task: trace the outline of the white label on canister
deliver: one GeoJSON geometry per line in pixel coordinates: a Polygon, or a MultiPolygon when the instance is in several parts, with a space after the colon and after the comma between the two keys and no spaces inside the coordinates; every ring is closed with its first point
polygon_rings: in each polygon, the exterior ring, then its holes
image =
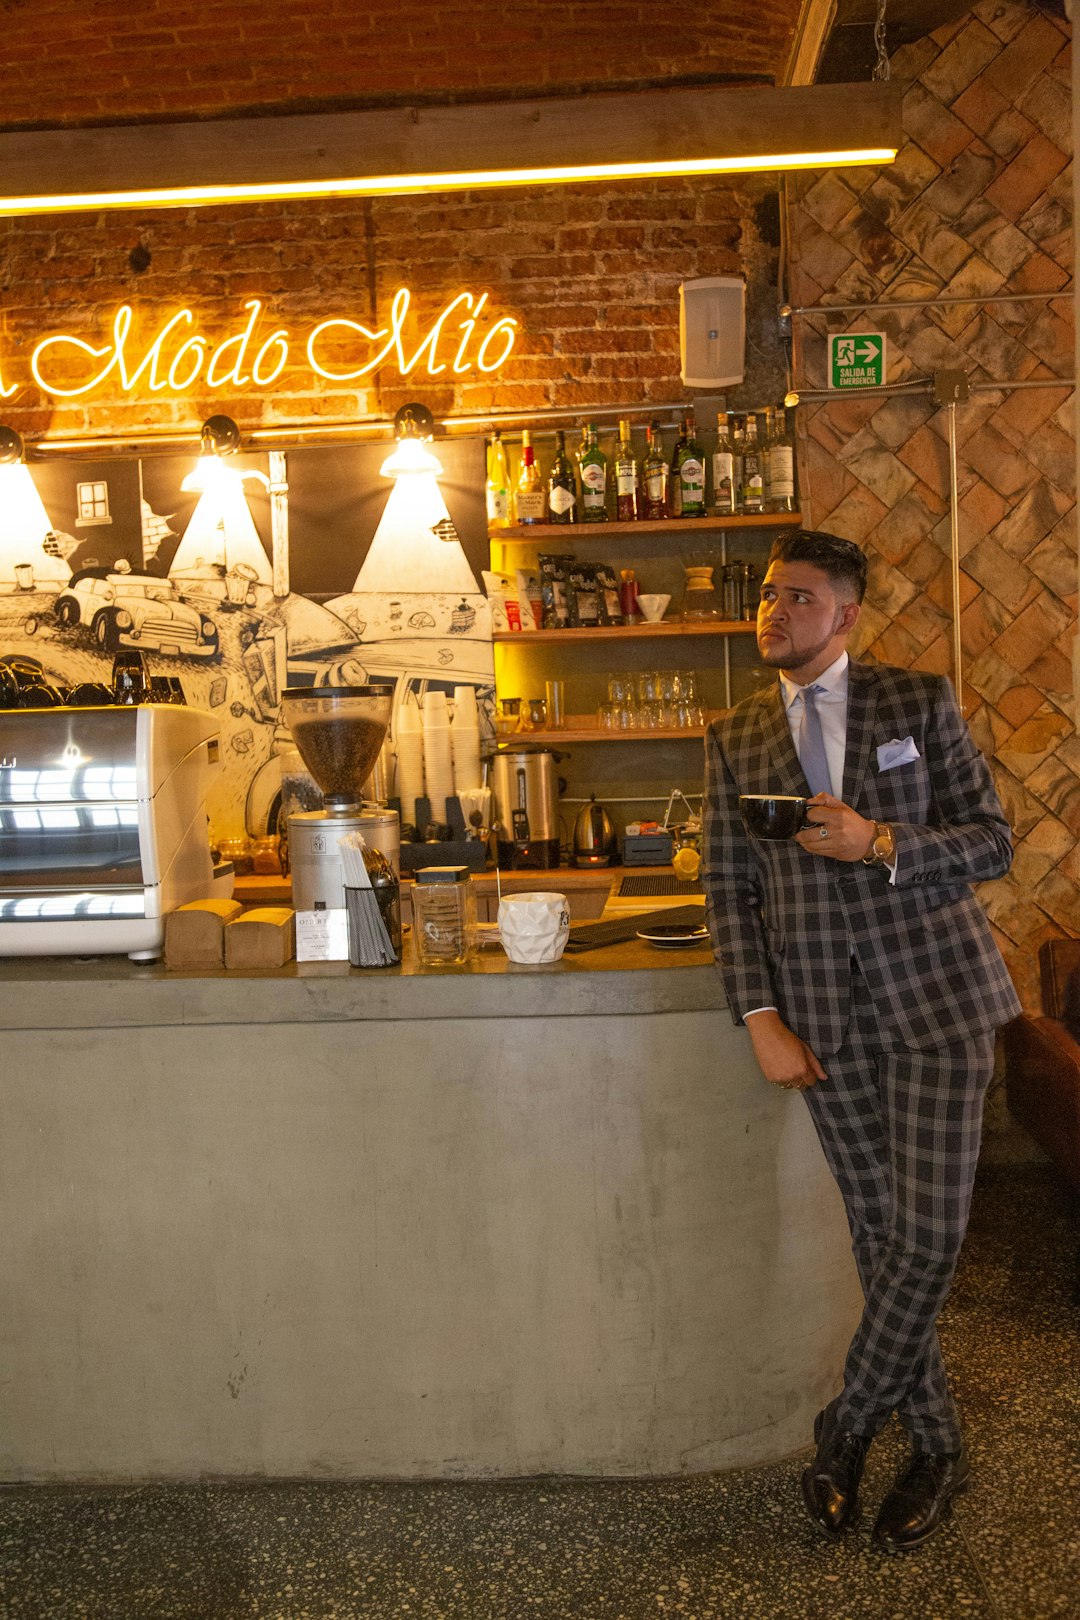
{"type": "Polygon", "coordinates": [[[575,505],[575,498],[573,493],[564,487],[558,486],[550,490],[549,505],[551,511],[561,514],[570,510],[575,505]]]}

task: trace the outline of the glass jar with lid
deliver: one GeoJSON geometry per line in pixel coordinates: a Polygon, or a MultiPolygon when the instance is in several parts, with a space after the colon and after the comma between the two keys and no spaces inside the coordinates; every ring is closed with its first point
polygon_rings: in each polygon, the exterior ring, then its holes
{"type": "Polygon", "coordinates": [[[468,961],[476,952],[476,907],[475,894],[468,866],[433,866],[416,871],[412,900],[414,937],[416,954],[421,965],[435,967],[460,965],[468,961]]]}

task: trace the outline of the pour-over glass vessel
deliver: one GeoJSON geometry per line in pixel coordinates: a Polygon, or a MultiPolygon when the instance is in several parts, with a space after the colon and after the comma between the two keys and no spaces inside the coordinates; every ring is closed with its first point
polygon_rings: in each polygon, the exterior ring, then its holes
{"type": "Polygon", "coordinates": [[[717,621],[723,618],[721,595],[714,582],[714,575],[719,561],[713,554],[691,554],[683,557],[684,579],[684,588],[678,616],[684,622],[700,622],[717,621]]]}

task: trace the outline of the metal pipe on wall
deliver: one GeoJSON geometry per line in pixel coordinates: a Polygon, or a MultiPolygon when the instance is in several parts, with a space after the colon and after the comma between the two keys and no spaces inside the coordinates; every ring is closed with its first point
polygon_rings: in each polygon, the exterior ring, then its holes
{"type": "Polygon", "coordinates": [[[961,623],[959,527],[956,425],[956,402],[952,400],[946,404],[947,415],[950,474],[950,545],[953,612],[952,623],[954,686],[958,706],[963,712],[963,677],[961,623]]]}

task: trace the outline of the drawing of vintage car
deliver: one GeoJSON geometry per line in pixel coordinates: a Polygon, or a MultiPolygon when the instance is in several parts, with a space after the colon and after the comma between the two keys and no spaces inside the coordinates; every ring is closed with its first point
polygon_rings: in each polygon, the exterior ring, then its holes
{"type": "Polygon", "coordinates": [[[102,566],[79,570],[59,594],[55,606],[56,619],[63,628],[82,626],[88,629],[100,650],[111,653],[123,646],[200,658],[211,658],[218,652],[218,632],[214,621],[180,598],[173,583],[165,578],[112,571],[102,566]]]}

